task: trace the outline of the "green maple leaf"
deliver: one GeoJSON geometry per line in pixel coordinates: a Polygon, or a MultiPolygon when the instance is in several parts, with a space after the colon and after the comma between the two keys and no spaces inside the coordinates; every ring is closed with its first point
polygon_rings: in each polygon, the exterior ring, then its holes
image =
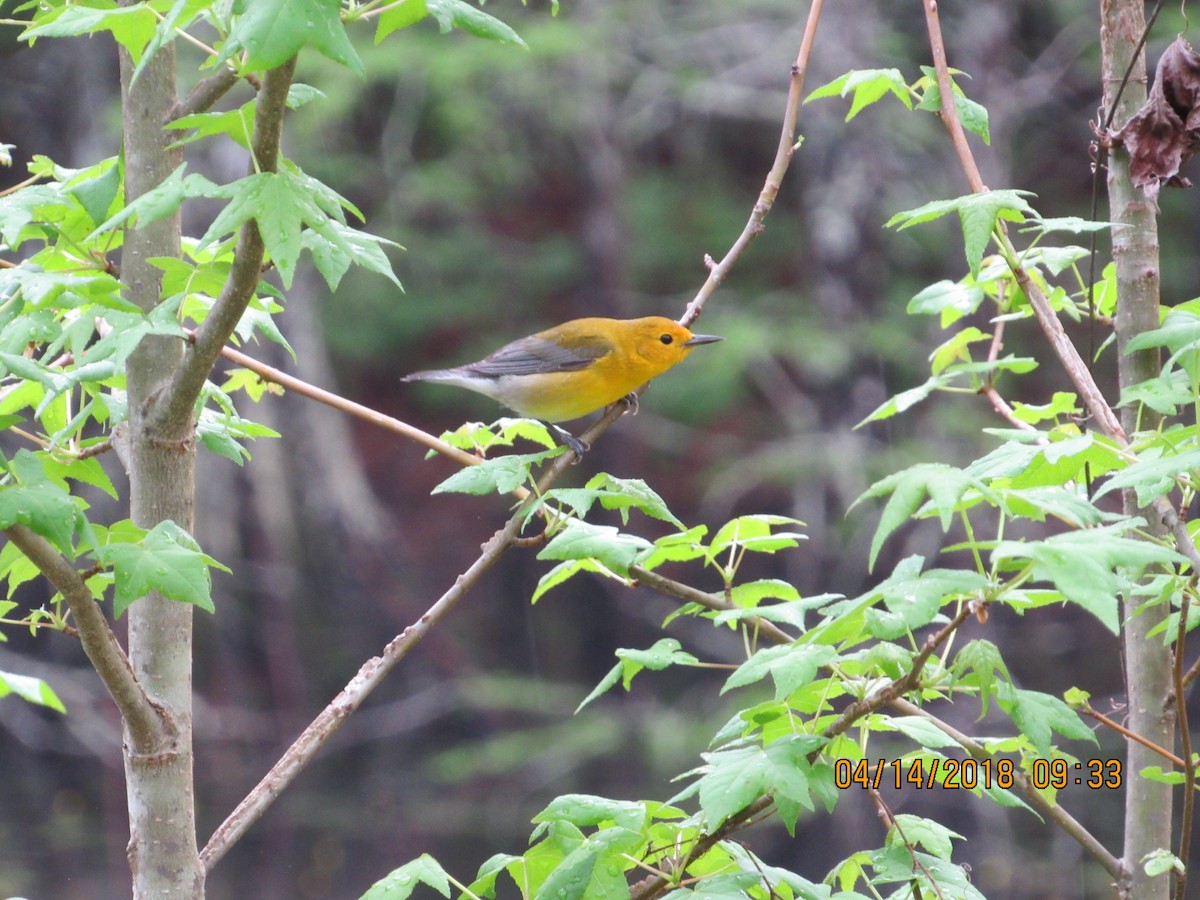
{"type": "Polygon", "coordinates": [[[291,284],[299,254],[303,246],[302,229],[305,225],[346,256],[355,257],[357,248],[348,239],[342,207],[346,206],[357,214],[356,210],[338,195],[297,170],[284,168],[277,172],[260,172],[219,188],[214,194],[229,199],[229,203],[214,220],[198,245],[198,251],[226,234],[231,233],[251,219],[255,220],[267,251],[278,268],[285,287],[291,284]]]}
{"type": "Polygon", "coordinates": [[[80,512],[68,492],[48,478],[40,458],[28,450],[20,450],[10,464],[11,483],[0,486],[0,529],[20,523],[48,540],[68,557],[73,557],[72,538],[80,512]]]}
{"type": "Polygon", "coordinates": [[[938,218],[952,212],[957,212],[962,227],[967,261],[973,276],[978,275],[984,253],[997,222],[1001,220],[1022,223],[1038,215],[1024,198],[1033,194],[1019,190],[992,190],[970,194],[947,200],[934,201],[917,208],[897,213],[886,223],[886,227],[896,227],[900,230],[938,218]]]}
{"type": "Polygon", "coordinates": [[[29,41],[42,36],[60,37],[93,34],[99,31],[109,31],[117,42],[126,48],[135,62],[139,61],[147,44],[154,35],[157,24],[155,13],[144,5],[110,9],[99,9],[78,5],[67,5],[57,12],[43,18],[41,24],[31,26],[21,35],[21,39],[29,41]]]}
{"type": "Polygon", "coordinates": [[[194,605],[209,612],[216,612],[211,597],[210,565],[229,571],[202,552],[193,537],[170,520],[161,522],[136,543],[123,542],[110,544],[101,549],[101,559],[113,567],[115,575],[114,614],[119,617],[131,603],[154,590],[169,599],[194,605]]]}
{"type": "Polygon", "coordinates": [[[622,533],[615,527],[571,519],[539,553],[537,559],[571,560],[591,558],[606,568],[623,576],[627,575],[629,566],[635,564],[652,549],[652,544],[639,536],[622,533]]]}
{"type": "Polygon", "coordinates": [[[218,65],[243,51],[246,55],[241,64],[242,70],[259,71],[279,67],[306,46],[311,46],[332,60],[346,66],[360,76],[365,74],[365,68],[349,39],[340,18],[341,4],[338,0],[242,0],[234,8],[239,15],[217,61],[218,65]]]}

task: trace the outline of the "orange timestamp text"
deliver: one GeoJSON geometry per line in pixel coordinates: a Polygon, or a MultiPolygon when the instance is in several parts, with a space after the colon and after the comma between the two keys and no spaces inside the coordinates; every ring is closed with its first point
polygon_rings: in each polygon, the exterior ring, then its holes
{"type": "MultiPolygon", "coordinates": [[[[1022,775],[1012,760],[1003,758],[977,760],[972,759],[936,758],[854,760],[839,758],[834,763],[835,786],[840,789],[855,787],[878,789],[882,787],[929,789],[936,787],[947,789],[1011,789],[1022,775]]],[[[1116,759],[1094,759],[1076,762],[1065,759],[1033,759],[1025,775],[1029,785],[1037,789],[1062,789],[1072,784],[1094,789],[1119,789],[1123,785],[1122,763],[1116,759]]]]}

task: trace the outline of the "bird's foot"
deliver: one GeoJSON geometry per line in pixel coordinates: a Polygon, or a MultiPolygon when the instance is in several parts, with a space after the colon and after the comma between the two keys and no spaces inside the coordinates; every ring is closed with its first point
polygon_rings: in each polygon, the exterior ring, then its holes
{"type": "Polygon", "coordinates": [[[575,455],[575,459],[572,462],[573,465],[581,461],[584,455],[590,448],[590,444],[574,436],[561,427],[550,423],[546,423],[549,427],[575,455]]]}

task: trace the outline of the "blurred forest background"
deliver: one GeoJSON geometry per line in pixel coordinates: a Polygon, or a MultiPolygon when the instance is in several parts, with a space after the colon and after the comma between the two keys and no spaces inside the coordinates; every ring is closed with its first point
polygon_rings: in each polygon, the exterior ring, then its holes
{"type": "MultiPolygon", "coordinates": [[[[472,361],[504,342],[577,315],[679,315],[705,277],[704,253],[719,258],[744,226],[776,148],[788,76],[807,6],[794,0],[566,0],[555,18],[544,4],[494,0],[486,8],[518,29],[529,53],[422,25],[376,49],[366,28],[356,37],[370,76],[363,80],[307,52],[296,76],[328,94],[291,114],[285,152],[364,210],[368,229],[406,246],[393,260],[406,292],[354,269],[332,296],[318,278],[298,276],[281,321],[299,360],[273,347],[249,347],[251,354],[435,433],[500,413],[484,398],[398,381],[407,371],[472,361]]],[[[980,428],[1001,424],[978,396],[939,399],[876,426],[853,428],[890,395],[925,380],[938,324],[905,316],[906,303],[928,283],[964,273],[957,225],[949,219],[899,234],[881,227],[894,212],[966,191],[939,120],[889,101],[845,124],[848,101],[820,100],[801,109],[802,143],[762,234],[709,305],[698,328],[728,338],[653,384],[637,417],[624,417],[570,476],[580,483],[596,470],[645,479],[686,523],[718,525],[736,513],[773,512],[801,518],[810,540],[744,576],[784,576],[806,593],[859,594],[912,552],[933,556],[946,540],[937,529],[908,529],[869,575],[865,556],[877,514],[848,505],[873,480],[914,460],[968,461],[989,445],[980,428]]],[[[428,637],[209,878],[209,897],[355,897],[397,864],[428,850],[465,881],[490,854],[523,848],[532,816],[562,791],[666,798],[728,714],[711,700],[722,671],[652,674],[574,715],[575,707],[613,664],[616,647],[649,647],[672,605],[649,592],[579,577],[531,607],[528,596],[550,564],[510,552],[452,618],[428,637]]],[[[450,585],[507,514],[504,498],[428,494],[454,467],[399,438],[293,396],[269,397],[241,413],[285,432],[284,440],[257,442],[245,467],[202,456],[196,536],[234,575],[216,574],[217,616],[197,615],[197,786],[203,840],[353,672],[450,585]]],[[[118,718],[71,638],[10,632],[0,648],[0,669],[45,677],[69,707],[65,718],[10,698],[0,704],[0,897],[91,898],[127,895],[125,807],[118,718]]],[[[1089,144],[1100,95],[1097,3],[1080,0],[976,0],[941,4],[950,62],[970,75],[963,88],[990,111],[992,146],[975,145],[987,185],[1034,190],[1046,215],[1090,215],[1089,144]]],[[[21,45],[7,26],[0,30],[0,142],[17,145],[0,189],[21,180],[33,153],[79,167],[118,152],[117,57],[108,38],[21,45]]],[[[1104,896],[1104,877],[1087,869],[1076,846],[1026,813],[948,794],[894,796],[896,812],[949,804],[977,885],[992,898],[1104,896]]],[[[1122,688],[1115,640],[1073,607],[1026,621],[1000,612],[981,630],[1004,649],[1018,685],[1055,692],[1081,684],[1099,709],[1122,688]]],[[[824,12],[806,91],[854,68],[898,67],[911,82],[930,59],[919,4],[839,0],[824,12]]],[[[865,796],[801,822],[794,841],[775,825],[746,835],[756,852],[816,879],[880,823],[865,796]]],[[[1164,303],[1193,298],[1200,274],[1195,193],[1167,190],[1161,198],[1164,303]]],[[[1063,800],[1099,837],[1118,842],[1119,798],[1076,790],[1063,800]]],[[[744,651],[734,636],[679,622],[667,630],[704,660],[735,663],[744,651]]],[[[225,182],[244,174],[245,158],[211,156],[202,142],[189,148],[190,168],[225,182]]],[[[1042,402],[1066,381],[1054,366],[1005,387],[1006,398],[1042,402]]],[[[1150,63],[1184,25],[1178,9],[1165,11],[1148,45],[1150,63]]],[[[1036,334],[1011,327],[1006,350],[1045,358],[1036,334]]],[[[1121,756],[1120,743],[1101,734],[1103,756],[1121,756]]],[[[1110,386],[1111,351],[1096,364],[1110,386]]]]}

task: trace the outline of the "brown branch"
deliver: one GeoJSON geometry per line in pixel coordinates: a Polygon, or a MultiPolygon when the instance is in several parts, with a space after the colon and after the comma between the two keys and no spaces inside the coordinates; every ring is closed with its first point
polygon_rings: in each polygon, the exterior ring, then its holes
{"type": "MultiPolygon", "coordinates": [[[[249,220],[240,229],[233,263],[227,281],[205,320],[196,331],[195,339],[159,400],[153,414],[153,423],[156,428],[170,427],[170,433],[190,433],[193,406],[217,359],[253,296],[258,284],[265,248],[255,220],[249,220]]],[[[271,172],[277,171],[283,119],[296,61],[294,57],[285,64],[266,73],[258,104],[251,149],[258,171],[271,172]]]]}
{"type": "Polygon", "coordinates": [[[359,418],[381,428],[394,432],[440,453],[463,465],[475,465],[481,462],[480,458],[460,448],[451,445],[424,431],[392,417],[311,384],[274,367],[265,364],[229,346],[224,346],[220,354],[228,360],[253,372],[266,381],[277,384],[298,394],[359,418]]]}
{"type": "Polygon", "coordinates": [[[110,437],[79,451],[76,458],[80,460],[85,460],[105,453],[113,449],[113,439],[110,437]]]}
{"type": "Polygon", "coordinates": [[[226,65],[222,65],[216,73],[198,82],[186,96],[177,102],[168,115],[167,121],[172,122],[186,116],[207,111],[239,81],[238,73],[226,65]]]}
{"type": "MultiPolygon", "coordinates": [[[[212,835],[200,855],[206,871],[210,870],[304,768],[309,765],[333,735],[382,680],[437,623],[451,612],[483,575],[516,540],[526,518],[526,504],[522,504],[501,528],[484,544],[475,562],[456,579],[454,584],[416,621],[389,642],[380,656],[368,660],[337,696],[304,730],[262,780],[256,785],[212,835]]],[[[572,464],[573,454],[567,453],[554,459],[538,481],[536,495],[542,495],[572,464]]]]}
{"type": "MultiPolygon", "coordinates": [[[[998,415],[1020,430],[1033,431],[1037,430],[1033,425],[1016,417],[1014,410],[998,391],[991,379],[978,391],[987,398],[998,415]]],[[[1003,348],[1003,340],[1006,323],[1002,320],[996,323],[989,349],[987,361],[993,364],[997,361],[1000,352],[1003,348]]]]}
{"type": "MultiPolygon", "coordinates": [[[[1123,446],[1128,444],[1125,433],[1087,366],[1070,340],[1044,292],[1029,278],[1023,267],[1013,263],[1017,256],[1003,229],[997,229],[997,235],[1016,280],[1029,300],[1039,324],[1091,414],[1103,431],[1123,446]]],[[[971,190],[977,193],[987,191],[966,138],[953,101],[953,89],[946,58],[936,0],[922,0],[941,99],[940,117],[948,132],[971,190]]]]}
{"type": "Polygon", "coordinates": [[[1159,497],[1150,505],[1154,512],[1171,531],[1175,541],[1176,549],[1187,558],[1194,572],[1200,572],[1200,552],[1197,548],[1196,543],[1187,528],[1187,524],[1180,516],[1172,504],[1164,497],[1159,497]]]}
{"type": "MultiPolygon", "coordinates": [[[[1039,324],[1091,415],[1102,431],[1124,448],[1128,447],[1128,438],[1111,407],[1096,383],[1087,364],[1079,354],[1041,288],[1032,281],[1022,266],[1015,266],[1012,270],[1015,278],[1029,300],[1039,324]]],[[[1004,237],[1005,250],[1010,259],[1014,258],[1013,248],[1004,237]]]]}
{"type": "Polygon", "coordinates": [[[923,647],[914,658],[909,672],[869,696],[850,704],[836,721],[823,731],[824,736],[831,738],[844,733],[859,719],[876,711],[919,687],[921,669],[930,657],[974,612],[973,604],[964,603],[953,619],[939,631],[927,638],[923,647]]]}
{"type": "Polygon", "coordinates": [[[688,327],[698,319],[706,302],[725,278],[751,241],[764,230],[764,220],[774,202],[796,147],[795,133],[805,76],[823,6],[825,0],[812,0],[797,57],[791,68],[789,87],[779,144],[773,163],[744,229],[720,262],[716,263],[706,254],[703,260],[709,275],[679,321],[688,327]]]}
{"type": "Polygon", "coordinates": [[[982,179],[954,104],[953,84],[949,71],[936,0],[922,0],[941,102],[940,116],[950,136],[953,147],[973,192],[984,192],[988,190],[982,179]]]}
{"type": "Polygon", "coordinates": [[[1029,423],[1017,418],[1013,409],[996,389],[994,385],[988,384],[979,392],[986,397],[992,406],[993,410],[1015,428],[1024,431],[1038,431],[1035,427],[1029,423]]]}
{"type": "Polygon", "coordinates": [[[1189,668],[1183,677],[1183,684],[1186,689],[1197,676],[1200,675],[1200,658],[1197,658],[1189,668]]]}
{"type": "Polygon", "coordinates": [[[1149,740],[1127,728],[1118,722],[1094,709],[1089,705],[1083,705],[1080,710],[1121,735],[1127,739],[1138,743],[1154,752],[1182,770],[1186,767],[1184,761],[1169,750],[1149,740]]]}
{"type": "Polygon", "coordinates": [[[140,753],[151,753],[161,749],[164,740],[173,734],[173,727],[160,708],[150,700],[137,679],[130,663],[82,576],[47,540],[24,525],[15,524],[3,530],[7,536],[63,596],[74,618],[83,649],[122,714],[135,750],[140,753]]]}
{"type": "MultiPolygon", "coordinates": [[[[635,565],[629,567],[629,573],[639,582],[666,596],[685,602],[695,603],[715,611],[726,611],[740,609],[735,604],[686,584],[668,578],[656,572],[635,565]]],[[[746,623],[754,628],[761,635],[775,644],[789,644],[797,640],[770,621],[757,616],[746,619],[746,623]]]]}
{"type": "Polygon", "coordinates": [[[208,872],[253,823],[257,821],[276,798],[316,756],[340,727],[383,679],[433,627],[456,606],[481,577],[501,556],[517,535],[524,520],[524,510],[520,509],[485,543],[478,558],[422,616],[387,644],[380,656],[368,660],[331,703],[309,724],[272,768],[215,831],[200,855],[202,864],[208,872]]]}

